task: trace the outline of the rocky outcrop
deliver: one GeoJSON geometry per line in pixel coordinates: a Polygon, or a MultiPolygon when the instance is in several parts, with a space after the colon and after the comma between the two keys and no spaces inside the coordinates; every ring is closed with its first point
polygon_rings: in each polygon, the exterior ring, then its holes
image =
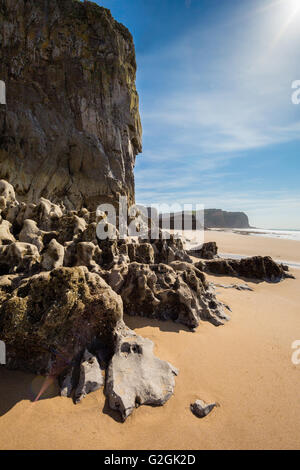
{"type": "Polygon", "coordinates": [[[0,176],[13,183],[19,200],[36,203],[41,197],[49,198],[56,203],[62,203],[68,208],[94,208],[102,202],[116,202],[119,195],[127,195],[130,203],[134,201],[134,181],[133,170],[136,156],[141,150],[141,126],[138,107],[138,97],[135,85],[136,66],[134,45],[131,34],[125,27],[114,20],[108,10],[93,3],[73,0],[0,0],[0,77],[6,84],[6,106],[2,106],[0,112],[0,176]]]}
{"type": "Polygon", "coordinates": [[[42,197],[35,203],[18,202],[14,189],[8,182],[0,180],[0,339],[6,343],[7,357],[7,367],[32,371],[49,376],[37,397],[42,394],[54,377],[58,377],[62,396],[71,396],[77,404],[89,393],[102,387],[104,383],[103,371],[107,370],[105,390],[111,407],[120,411],[122,419],[126,419],[136,406],[141,404],[162,405],[170,398],[174,390],[176,369],[165,361],[161,361],[153,355],[153,343],[136,335],[126,327],[123,321],[123,313],[175,321],[194,329],[204,319],[218,326],[228,319],[222,303],[218,302],[203,273],[196,268],[183,248],[182,242],[172,236],[167,239],[161,231],[158,238],[153,240],[147,231],[145,238],[129,237],[120,240],[117,229],[108,223],[105,215],[83,209],[76,211],[61,207],[42,197]],[[101,240],[97,238],[97,222],[116,235],[115,239],[101,240]]]}
{"type": "Polygon", "coordinates": [[[229,285],[217,283],[210,283],[210,284],[212,288],[219,287],[223,288],[224,289],[235,289],[241,291],[253,291],[254,289],[252,288],[247,284],[246,283],[242,284],[231,284],[229,285]]]}
{"type": "Polygon", "coordinates": [[[15,279],[16,286],[2,300],[0,308],[0,336],[7,346],[7,366],[11,368],[19,368],[42,374],[58,375],[90,344],[97,338],[113,351],[113,332],[117,322],[123,318],[123,307],[121,298],[116,294],[98,274],[89,272],[86,267],[75,267],[71,268],[61,267],[22,280],[15,279]]]}
{"type": "Polygon", "coordinates": [[[193,248],[187,252],[191,256],[192,256],[204,259],[213,259],[217,257],[218,255],[218,248],[216,242],[206,242],[208,243],[204,243],[201,247],[197,248],[193,248]]]}
{"type": "Polygon", "coordinates": [[[122,296],[125,313],[134,316],[140,316],[165,320],[171,320],[185,325],[192,329],[196,328],[201,320],[207,320],[217,326],[222,324],[229,319],[223,304],[218,301],[210,289],[202,272],[190,263],[175,261],[169,265],[163,264],[147,264],[131,263],[127,266],[115,266],[106,278],[107,282],[122,296]]]}
{"type": "Polygon", "coordinates": [[[62,396],[72,396],[75,403],[79,402],[89,393],[104,386],[110,408],[119,411],[124,421],[138,405],[162,405],[170,398],[174,390],[176,370],[171,364],[154,357],[152,342],[138,336],[125,326],[122,313],[164,320],[170,320],[194,329],[204,320],[218,326],[228,320],[226,306],[217,300],[214,288],[206,279],[204,272],[275,281],[288,277],[287,268],[279,265],[270,258],[255,257],[243,260],[202,260],[194,264],[184,249],[181,240],[158,231],[158,238],[154,240],[147,230],[144,237],[127,237],[121,240],[117,229],[107,222],[106,216],[86,209],[68,210],[42,197],[35,203],[18,202],[13,188],[7,181],[0,180],[0,339],[6,343],[7,367],[32,371],[49,376],[36,399],[41,395],[49,383],[58,377],[62,396]],[[100,240],[97,236],[99,222],[108,232],[117,236],[113,239],[100,240]],[[106,382],[103,376],[106,369],[106,382]]]}
{"type": "Polygon", "coordinates": [[[205,209],[204,214],[204,224],[206,228],[250,228],[248,216],[242,212],[230,212],[224,211],[220,209],[205,209]]]}
{"type": "Polygon", "coordinates": [[[191,259],[187,253],[184,249],[183,244],[181,238],[175,238],[175,236],[169,233],[166,239],[165,237],[165,232],[159,230],[157,239],[151,239],[151,236],[149,234],[149,241],[152,245],[154,250],[155,262],[158,263],[164,263],[168,264],[174,261],[182,261],[186,262],[191,263],[191,259]]]}
{"type": "Polygon", "coordinates": [[[256,256],[239,260],[233,259],[222,259],[207,261],[200,261],[195,264],[196,267],[202,271],[210,274],[245,278],[270,282],[278,282],[286,278],[294,278],[294,276],[288,273],[285,267],[277,263],[270,257],[256,256]]]}

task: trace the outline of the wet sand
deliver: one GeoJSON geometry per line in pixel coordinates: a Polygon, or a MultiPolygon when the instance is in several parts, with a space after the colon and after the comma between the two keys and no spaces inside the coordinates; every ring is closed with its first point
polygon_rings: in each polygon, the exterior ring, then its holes
{"type": "MultiPolygon", "coordinates": [[[[145,406],[137,409],[125,423],[120,423],[118,414],[109,411],[102,390],[91,394],[79,405],[74,406],[71,400],[57,396],[57,389],[54,385],[45,398],[35,404],[30,401],[38,389],[41,379],[25,373],[8,371],[0,366],[0,449],[300,449],[300,365],[294,365],[291,360],[293,342],[300,339],[300,271],[295,269],[296,280],[288,279],[278,284],[248,283],[254,288],[254,292],[217,288],[218,298],[229,304],[232,310],[230,322],[219,328],[203,321],[195,334],[171,322],[161,322],[138,318],[126,318],[126,323],[138,333],[155,341],[155,353],[161,358],[169,361],[181,370],[176,380],[175,394],[164,407],[154,408],[145,406]],[[200,420],[193,416],[189,408],[190,403],[197,398],[218,402],[220,406],[204,419],[200,420]]],[[[289,253],[295,261],[289,241],[273,240],[240,235],[234,236],[231,246],[228,234],[218,233],[218,243],[222,251],[227,252],[258,254],[271,254],[272,250],[285,259],[289,253]],[[262,239],[265,244],[263,253],[256,253],[262,239]]],[[[208,276],[210,280],[226,284],[244,282],[233,278],[208,276]]],[[[211,231],[207,233],[212,240],[217,239],[211,231]]]]}
{"type": "Polygon", "coordinates": [[[287,240],[276,238],[258,236],[237,234],[230,231],[207,230],[204,233],[205,242],[216,241],[219,248],[219,253],[229,253],[250,256],[255,255],[270,256],[277,260],[279,260],[300,263],[300,242],[295,240],[287,240]]]}

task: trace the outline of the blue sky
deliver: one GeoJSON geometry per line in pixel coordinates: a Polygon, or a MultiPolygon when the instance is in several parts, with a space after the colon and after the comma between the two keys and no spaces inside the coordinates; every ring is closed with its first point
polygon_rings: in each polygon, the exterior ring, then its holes
{"type": "Polygon", "coordinates": [[[114,17],[130,29],[135,41],[138,67],[137,84],[143,128],[143,154],[138,156],[136,166],[136,201],[143,204],[199,203],[209,207],[246,211],[252,225],[265,228],[300,228],[300,189],[299,185],[300,167],[300,106],[292,103],[292,82],[300,79],[300,0],[176,0],[102,0],[97,3],[110,9],[114,17]]]}

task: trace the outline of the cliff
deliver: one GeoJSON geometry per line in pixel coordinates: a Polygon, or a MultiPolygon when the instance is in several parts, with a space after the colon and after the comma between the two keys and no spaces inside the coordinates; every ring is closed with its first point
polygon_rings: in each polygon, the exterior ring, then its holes
{"type": "Polygon", "coordinates": [[[99,203],[116,201],[119,195],[127,195],[130,203],[134,201],[134,168],[136,155],[141,151],[141,126],[138,105],[138,96],[135,85],[136,70],[135,51],[132,36],[124,26],[115,21],[108,10],[90,2],[81,3],[75,0],[0,0],[0,79],[6,83],[6,97],[7,105],[0,110],[0,178],[4,178],[13,184],[20,200],[37,202],[40,197],[50,198],[53,202],[63,202],[69,209],[85,207],[93,210],[99,203]]]}
{"type": "MultiPolygon", "coordinates": [[[[204,209],[204,224],[205,228],[250,228],[248,217],[244,212],[229,212],[218,209],[204,209]]],[[[203,221],[203,212],[187,212],[164,214],[159,215],[160,226],[167,228],[169,223],[171,229],[183,227],[195,230],[197,228],[201,228],[203,221]]]]}
{"type": "Polygon", "coordinates": [[[245,213],[241,212],[230,212],[224,211],[220,209],[205,209],[204,215],[204,219],[205,227],[210,228],[250,228],[248,217],[245,213]]]}

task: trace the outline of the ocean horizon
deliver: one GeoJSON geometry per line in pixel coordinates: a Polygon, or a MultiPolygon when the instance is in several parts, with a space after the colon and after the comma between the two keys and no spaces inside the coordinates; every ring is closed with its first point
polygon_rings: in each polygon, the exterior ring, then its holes
{"type": "Polygon", "coordinates": [[[272,229],[254,228],[251,228],[247,229],[231,229],[235,232],[244,232],[250,235],[251,236],[256,236],[272,238],[278,238],[288,240],[293,240],[300,241],[300,230],[298,229],[272,229]]]}

